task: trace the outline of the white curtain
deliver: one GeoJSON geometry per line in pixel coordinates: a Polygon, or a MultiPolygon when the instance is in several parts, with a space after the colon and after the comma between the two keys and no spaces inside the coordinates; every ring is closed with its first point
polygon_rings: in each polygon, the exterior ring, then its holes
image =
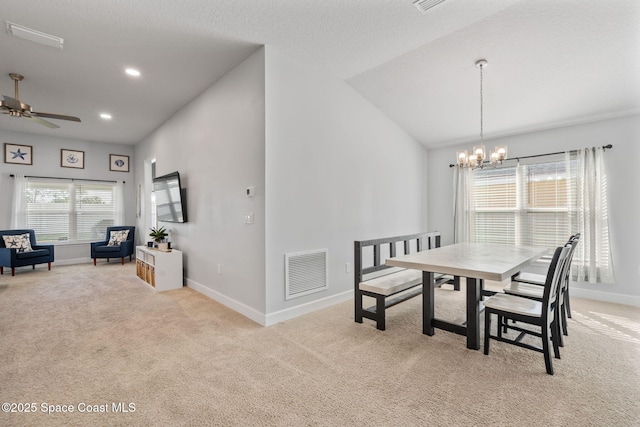
{"type": "Polygon", "coordinates": [[[575,155],[577,161],[571,162],[567,153],[567,162],[572,184],[575,185],[575,198],[572,202],[571,210],[576,214],[570,215],[572,231],[580,233],[580,240],[575,252],[572,265],[573,278],[578,281],[593,283],[610,283],[615,282],[610,248],[608,218],[607,187],[607,176],[604,163],[604,151],[603,147],[579,149],[575,155]]]}
{"type": "Polygon", "coordinates": [[[116,183],[114,191],[114,208],[115,212],[114,225],[120,226],[125,225],[124,202],[124,182],[119,180],[116,183]]]}
{"type": "Polygon", "coordinates": [[[12,204],[11,223],[11,229],[20,229],[27,228],[27,199],[25,190],[27,185],[27,178],[21,174],[15,174],[14,179],[14,184],[12,204]]]}
{"type": "Polygon", "coordinates": [[[471,182],[473,172],[471,169],[454,166],[453,192],[454,196],[453,201],[454,225],[454,243],[458,243],[471,241],[474,234],[472,231],[472,227],[475,222],[472,217],[474,211],[473,194],[471,182]]]}

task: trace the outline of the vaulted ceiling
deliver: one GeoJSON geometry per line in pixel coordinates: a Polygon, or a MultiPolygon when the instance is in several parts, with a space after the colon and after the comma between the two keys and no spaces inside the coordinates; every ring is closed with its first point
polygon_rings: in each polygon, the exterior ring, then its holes
{"type": "Polygon", "coordinates": [[[63,38],[63,50],[20,39],[3,30],[0,34],[0,94],[14,96],[10,72],[26,76],[20,87],[20,98],[35,110],[81,117],[82,123],[53,120],[61,128],[50,129],[27,120],[0,114],[0,129],[92,141],[135,144],[262,45],[270,45],[301,62],[344,80],[427,148],[476,139],[479,134],[479,71],[473,63],[484,57],[490,63],[484,72],[484,129],[487,138],[606,118],[640,113],[640,2],[633,0],[446,0],[423,15],[409,0],[231,0],[119,0],[97,1],[67,0],[2,0],[0,19],[63,38]],[[139,69],[143,76],[133,79],[123,73],[126,66],[139,69]],[[99,117],[100,112],[111,112],[113,119],[106,122],[99,117]]]}

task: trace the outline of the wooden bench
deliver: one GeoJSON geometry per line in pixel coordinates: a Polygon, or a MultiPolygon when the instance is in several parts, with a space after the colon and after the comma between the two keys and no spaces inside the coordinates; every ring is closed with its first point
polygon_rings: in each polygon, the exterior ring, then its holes
{"type": "MultiPolygon", "coordinates": [[[[354,277],[355,322],[362,323],[364,317],[376,321],[376,328],[385,331],[386,323],[385,309],[414,297],[422,293],[422,271],[386,266],[381,258],[381,253],[385,250],[385,258],[397,256],[399,244],[404,255],[439,247],[441,238],[440,232],[425,232],[416,234],[354,242],[354,277]],[[376,302],[375,306],[363,308],[363,296],[373,297],[376,302]]],[[[446,283],[453,284],[455,291],[460,289],[459,276],[454,277],[438,274],[436,278],[436,285],[440,286],[446,283]]]]}

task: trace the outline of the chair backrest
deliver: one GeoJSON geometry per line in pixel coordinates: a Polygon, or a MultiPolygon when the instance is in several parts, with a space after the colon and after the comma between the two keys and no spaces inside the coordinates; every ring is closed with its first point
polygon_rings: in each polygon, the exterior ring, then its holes
{"type": "MultiPolygon", "coordinates": [[[[565,270],[567,267],[567,260],[571,247],[565,246],[560,246],[555,249],[547,274],[545,282],[542,305],[543,305],[543,316],[549,316],[555,308],[557,299],[558,301],[559,288],[564,277],[565,270]]],[[[547,321],[551,321],[552,317],[547,317],[547,321]]]]}
{"type": "Polygon", "coordinates": [[[135,240],[135,226],[109,226],[106,230],[106,238],[107,242],[110,238],[110,234],[112,230],[113,231],[130,230],[129,231],[126,241],[135,240]]]}
{"type": "Polygon", "coordinates": [[[571,265],[573,256],[578,243],[579,243],[580,233],[578,233],[571,237],[565,246],[570,248],[569,254],[568,254],[566,263],[567,263],[565,268],[564,273],[561,284],[562,288],[565,289],[568,287],[570,278],[571,265]]]}

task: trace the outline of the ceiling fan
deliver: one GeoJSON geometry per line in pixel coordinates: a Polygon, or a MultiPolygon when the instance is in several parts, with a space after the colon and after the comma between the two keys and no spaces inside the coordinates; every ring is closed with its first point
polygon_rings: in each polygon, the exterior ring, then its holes
{"type": "Polygon", "coordinates": [[[21,74],[11,73],[8,75],[14,80],[15,94],[15,98],[3,95],[4,100],[1,101],[0,110],[1,114],[8,114],[13,117],[22,117],[51,128],[59,128],[59,126],[42,118],[46,118],[82,122],[78,117],[57,114],[32,111],[31,106],[20,101],[19,96],[18,85],[24,78],[21,74]]]}

